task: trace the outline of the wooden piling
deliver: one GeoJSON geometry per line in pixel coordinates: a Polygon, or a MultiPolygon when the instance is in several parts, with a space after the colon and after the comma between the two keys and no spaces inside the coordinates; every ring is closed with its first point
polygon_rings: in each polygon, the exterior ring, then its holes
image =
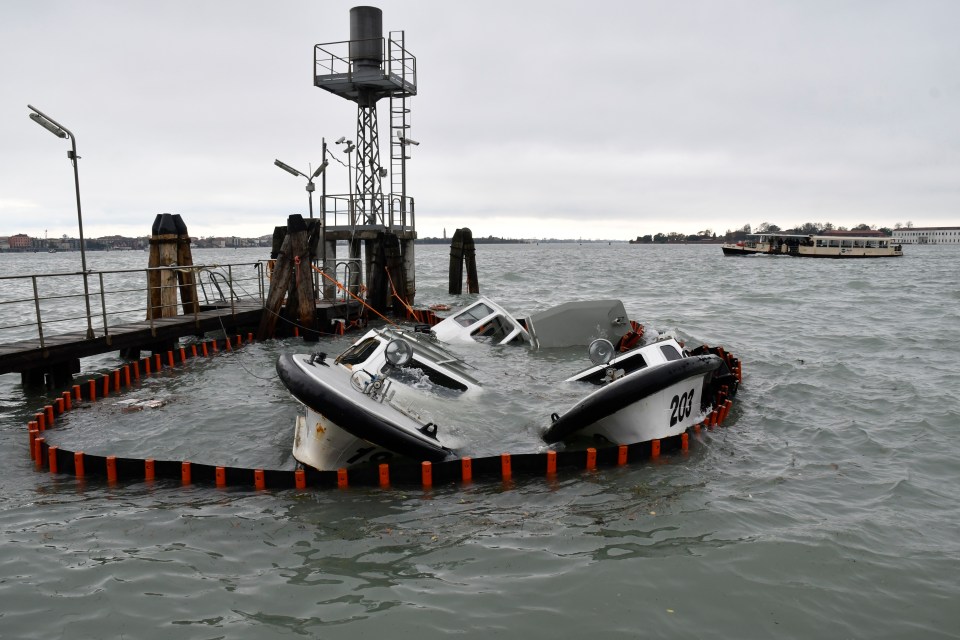
{"type": "Polygon", "coordinates": [[[471,231],[468,227],[455,230],[451,245],[449,269],[448,292],[454,295],[458,295],[462,293],[464,263],[466,264],[468,289],[469,293],[474,294],[479,293],[479,285],[476,262],[475,247],[471,231]]]}
{"type": "Polygon", "coordinates": [[[288,226],[278,253],[265,308],[257,334],[257,340],[264,340],[274,337],[277,319],[285,296],[287,299],[287,317],[294,318],[296,323],[311,330],[311,334],[316,335],[315,318],[315,301],[309,249],[308,228],[301,215],[291,215],[288,219],[288,226]]]}
{"type": "Polygon", "coordinates": [[[190,239],[187,228],[180,215],[165,213],[156,215],[149,242],[150,250],[148,261],[148,310],[148,318],[172,317],[178,315],[177,295],[179,290],[183,313],[189,315],[198,310],[198,302],[195,277],[191,268],[193,264],[190,246],[190,239]]]}

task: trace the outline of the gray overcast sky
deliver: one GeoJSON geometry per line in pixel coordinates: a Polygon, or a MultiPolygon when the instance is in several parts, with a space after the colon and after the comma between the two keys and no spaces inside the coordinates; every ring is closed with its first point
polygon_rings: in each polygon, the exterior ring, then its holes
{"type": "MultiPolygon", "coordinates": [[[[886,226],[912,221],[916,226],[960,225],[960,1],[750,1],[472,2],[391,0],[373,4],[383,9],[384,31],[406,30],[407,48],[417,57],[419,95],[412,100],[412,137],[421,142],[408,166],[408,193],[416,199],[418,234],[431,237],[468,225],[476,236],[630,238],[648,233],[722,231],[767,221],[785,227],[809,221],[886,226]]],[[[348,39],[350,1],[100,1],[3,0],[0,11],[0,234],[76,235],[76,212],[67,144],[27,119],[29,102],[74,131],[79,142],[81,191],[86,235],[146,235],[157,212],[180,213],[193,235],[267,235],[291,213],[306,213],[305,182],[272,166],[275,157],[303,170],[320,163],[322,138],[355,137],[356,106],[312,86],[313,44],[348,39]]],[[[329,170],[328,191],[347,192],[346,169],[334,163],[329,170]]],[[[387,156],[387,102],[380,104],[381,154],[387,156]]]]}

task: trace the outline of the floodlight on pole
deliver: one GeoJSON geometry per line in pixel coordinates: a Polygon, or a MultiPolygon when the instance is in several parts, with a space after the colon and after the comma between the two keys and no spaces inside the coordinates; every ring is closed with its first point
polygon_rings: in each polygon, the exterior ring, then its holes
{"type": "Polygon", "coordinates": [[[312,180],[324,172],[328,163],[325,159],[321,164],[316,171],[309,175],[298,170],[283,162],[276,158],[274,164],[285,171],[295,176],[301,176],[307,179],[306,191],[308,192],[309,212],[309,217],[313,219],[312,194],[315,188],[312,180]]]}
{"type": "Polygon", "coordinates": [[[78,168],[77,160],[80,158],[77,153],[75,136],[65,127],[29,104],[27,106],[33,113],[28,114],[32,120],[61,139],[69,137],[71,142],[71,149],[67,153],[67,157],[71,160],[74,170],[76,201],[78,217],[79,238],[87,322],[87,338],[92,340],[95,336],[92,327],[92,319],[89,296],[88,272],[85,257],[85,245],[83,233],[81,203],[80,198],[78,168]]]}

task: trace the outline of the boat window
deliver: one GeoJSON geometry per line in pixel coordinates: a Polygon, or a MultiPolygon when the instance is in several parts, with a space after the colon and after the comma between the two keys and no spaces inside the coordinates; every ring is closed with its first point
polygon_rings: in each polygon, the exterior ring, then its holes
{"type": "Polygon", "coordinates": [[[471,333],[471,336],[476,340],[482,342],[491,342],[496,345],[503,340],[513,328],[502,316],[498,315],[490,319],[471,333]]]}
{"type": "Polygon", "coordinates": [[[681,359],[681,355],[675,347],[671,345],[661,345],[660,348],[661,351],[668,361],[677,360],[681,359]]]}
{"type": "Polygon", "coordinates": [[[454,318],[462,326],[467,327],[475,323],[482,318],[487,316],[493,313],[493,309],[483,303],[479,303],[465,310],[454,318]]]}
{"type": "Polygon", "coordinates": [[[841,241],[841,247],[850,248],[852,248],[852,241],[850,240],[845,239],[841,241]]]}
{"type": "MultiPolygon", "coordinates": [[[[626,375],[646,367],[647,363],[639,350],[635,350],[625,357],[610,365],[612,367],[616,369],[622,369],[626,375]]],[[[580,378],[576,381],[591,383],[597,385],[603,384],[606,380],[606,366],[594,367],[591,373],[580,378]]]]}
{"type": "Polygon", "coordinates": [[[376,350],[379,345],[379,341],[375,338],[371,337],[352,346],[345,350],[336,360],[337,363],[352,365],[361,363],[367,360],[376,350]]]}
{"type": "MultiPolygon", "coordinates": [[[[467,391],[467,386],[416,358],[413,358],[408,366],[401,368],[406,375],[412,375],[417,369],[435,385],[459,391],[467,391]]],[[[396,373],[392,377],[410,385],[410,381],[405,380],[403,375],[398,376],[396,373]]]]}

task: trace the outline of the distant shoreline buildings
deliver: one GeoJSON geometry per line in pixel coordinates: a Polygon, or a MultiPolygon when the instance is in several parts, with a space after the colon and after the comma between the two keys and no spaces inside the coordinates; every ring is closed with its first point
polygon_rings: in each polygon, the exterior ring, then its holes
{"type": "Polygon", "coordinates": [[[955,226],[953,227],[918,227],[902,228],[898,229],[894,232],[894,236],[903,244],[960,244],[960,227],[955,226]]]}
{"type": "MultiPolygon", "coordinates": [[[[63,236],[59,238],[35,238],[21,233],[9,236],[0,236],[0,252],[8,253],[79,251],[79,239],[63,236]]],[[[84,242],[86,251],[110,251],[143,250],[149,247],[149,237],[128,237],[115,235],[95,238],[85,238],[84,242]]],[[[191,238],[191,243],[194,248],[231,248],[270,247],[272,243],[272,235],[266,235],[258,238],[218,237],[191,238]]]]}

